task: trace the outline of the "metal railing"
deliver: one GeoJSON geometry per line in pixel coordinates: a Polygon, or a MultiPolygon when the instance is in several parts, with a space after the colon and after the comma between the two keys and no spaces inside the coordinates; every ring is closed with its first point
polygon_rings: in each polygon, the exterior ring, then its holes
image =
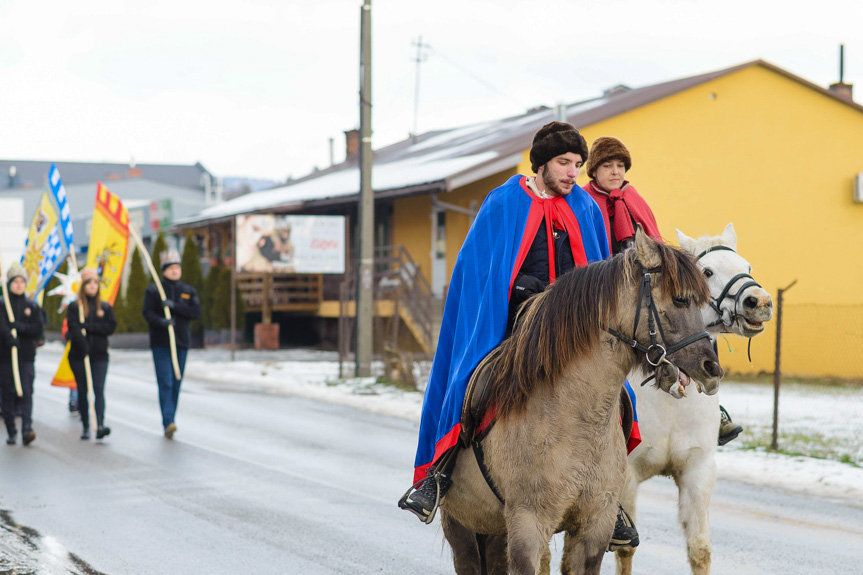
{"type": "MultiPolygon", "coordinates": [[[[401,245],[376,247],[373,270],[373,300],[377,310],[381,302],[392,303],[392,313],[382,317],[376,315],[376,336],[384,338],[384,346],[398,347],[399,327],[403,322],[427,355],[433,351],[435,332],[435,318],[434,307],[437,303],[425,278],[419,271],[419,267],[401,245]]],[[[356,295],[356,280],[355,267],[352,263],[340,287],[339,344],[340,361],[351,356],[354,346],[354,303],[356,295]]]]}

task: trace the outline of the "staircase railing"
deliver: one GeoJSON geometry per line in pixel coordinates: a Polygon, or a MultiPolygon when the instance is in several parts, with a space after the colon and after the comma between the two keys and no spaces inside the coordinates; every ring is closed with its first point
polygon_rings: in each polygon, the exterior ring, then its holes
{"type": "MultiPolygon", "coordinates": [[[[373,271],[373,298],[374,302],[389,301],[393,303],[393,328],[386,339],[392,339],[388,343],[393,347],[397,346],[397,326],[399,318],[406,325],[427,355],[432,353],[434,344],[434,307],[436,303],[427,280],[419,271],[419,267],[402,245],[375,247],[373,271]]],[[[354,324],[353,306],[356,295],[356,282],[355,263],[353,260],[340,287],[339,341],[340,357],[347,357],[353,350],[354,324]]]]}

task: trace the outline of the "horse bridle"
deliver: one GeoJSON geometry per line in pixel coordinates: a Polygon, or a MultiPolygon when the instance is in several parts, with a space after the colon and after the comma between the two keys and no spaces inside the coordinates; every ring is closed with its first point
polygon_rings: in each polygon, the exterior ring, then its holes
{"type": "MultiPolygon", "coordinates": [[[[671,363],[666,357],[701,339],[710,339],[710,333],[704,331],[691,335],[672,345],[668,346],[657,308],[652,297],[651,286],[651,274],[660,272],[661,267],[647,269],[642,266],[642,279],[639,285],[638,299],[635,318],[631,338],[611,328],[605,328],[610,334],[638,351],[643,352],[648,363],[656,369],[662,362],[671,363]],[[634,339],[639,322],[643,298],[648,312],[648,323],[650,339],[650,345],[646,346],[634,339]],[[658,343],[657,334],[662,341],[665,345],[658,343]]],[[[651,376],[641,384],[642,386],[655,376],[651,376]]]]}
{"type": "MultiPolygon", "coordinates": [[[[719,325],[729,328],[733,326],[740,314],[738,313],[739,301],[744,291],[751,287],[761,287],[749,273],[742,273],[734,276],[727,282],[719,296],[712,298],[709,302],[710,307],[717,313],[718,319],[706,325],[709,328],[719,325]],[[722,302],[726,299],[732,299],[734,304],[733,308],[729,312],[729,318],[727,324],[725,320],[725,314],[721,307],[722,302]],[[750,281],[745,282],[734,295],[729,293],[734,284],[738,281],[747,277],[750,281]]],[[[729,251],[736,253],[735,249],[725,246],[719,245],[710,248],[700,253],[696,258],[697,260],[714,251],[729,251]]]]}

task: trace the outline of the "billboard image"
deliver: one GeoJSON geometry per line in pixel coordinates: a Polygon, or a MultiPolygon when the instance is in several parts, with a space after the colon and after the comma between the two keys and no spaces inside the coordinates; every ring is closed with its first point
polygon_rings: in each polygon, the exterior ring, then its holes
{"type": "Polygon", "coordinates": [[[259,214],[236,216],[236,263],[238,272],[253,273],[309,273],[340,274],[345,272],[345,216],[310,216],[259,214]]]}

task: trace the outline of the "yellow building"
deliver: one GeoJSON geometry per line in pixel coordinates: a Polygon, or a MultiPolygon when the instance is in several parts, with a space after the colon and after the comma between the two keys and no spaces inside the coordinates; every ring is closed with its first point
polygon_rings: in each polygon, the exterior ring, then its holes
{"type": "MultiPolygon", "coordinates": [[[[595,99],[566,106],[566,118],[591,142],[600,135],[613,135],[626,142],[634,163],[627,177],[652,206],[664,238],[676,244],[675,227],[694,237],[719,234],[727,223],[733,222],[739,238],[739,252],[752,263],[752,275],[776,298],[778,289],[798,280],[783,298],[782,373],[863,378],[863,293],[863,270],[856,263],[863,246],[863,205],[855,200],[855,179],[863,169],[863,106],[760,60],[728,69],[638,89],[618,87],[595,99]]],[[[534,132],[556,116],[550,108],[539,108],[517,117],[423,135],[376,151],[373,184],[376,193],[377,243],[403,246],[435,296],[442,298],[458,252],[476,210],[487,193],[515,173],[530,174],[528,151],[534,132]]],[[[181,224],[189,229],[251,211],[354,214],[359,182],[356,163],[348,162],[265,194],[255,202],[246,197],[217,206],[181,224]]],[[[734,373],[773,372],[776,319],[751,345],[752,363],[747,358],[746,341],[735,337],[720,340],[722,366],[734,373]]]]}

